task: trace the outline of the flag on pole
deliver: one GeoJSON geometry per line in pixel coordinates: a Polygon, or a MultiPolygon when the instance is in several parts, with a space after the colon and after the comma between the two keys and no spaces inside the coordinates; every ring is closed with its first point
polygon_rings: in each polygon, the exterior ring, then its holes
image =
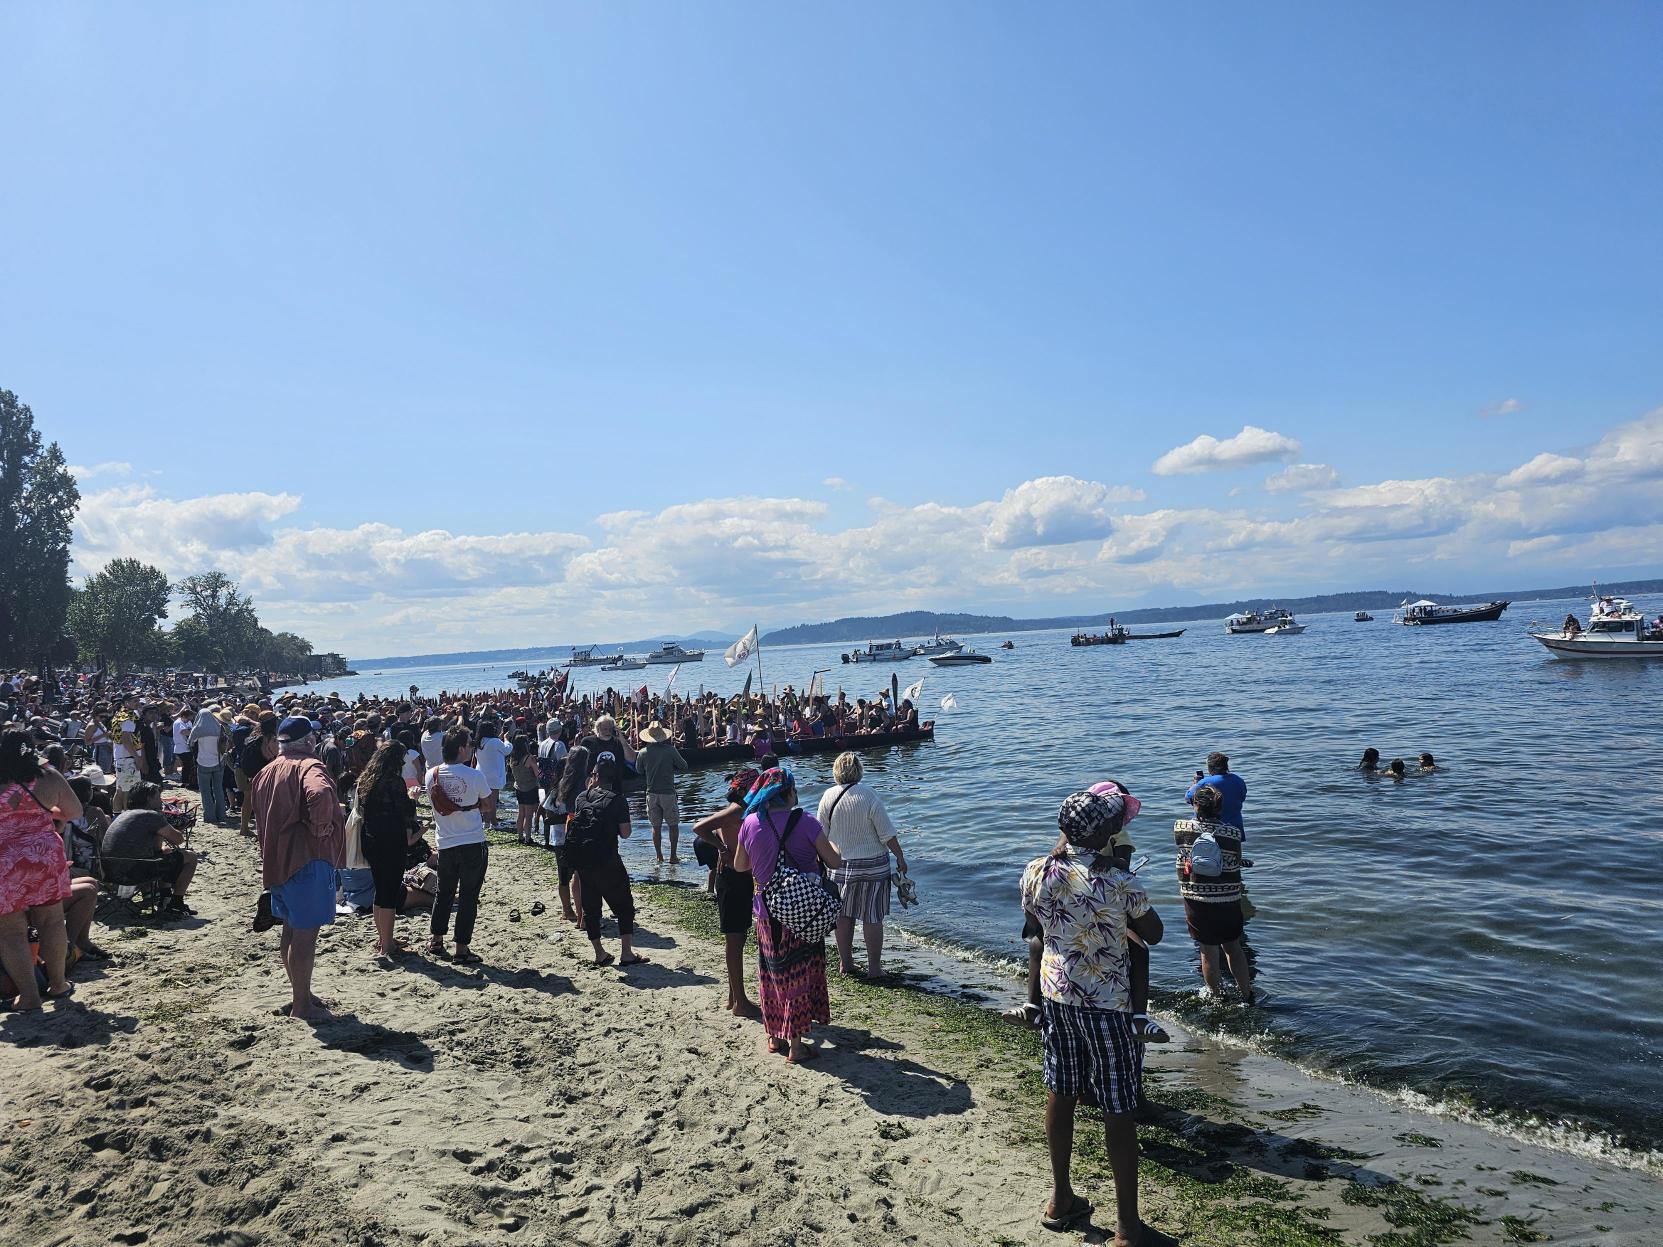
{"type": "Polygon", "coordinates": [[[647,685],[643,685],[636,691],[634,699],[638,705],[645,705],[648,699],[649,691],[647,685]]]}
{"type": "Polygon", "coordinates": [[[908,701],[912,701],[916,704],[921,695],[925,680],[921,677],[918,681],[908,686],[902,693],[902,699],[908,701]]]}
{"type": "Polygon", "coordinates": [[[750,697],[754,672],[748,672],[744,687],[741,695],[742,699],[746,700],[750,697]]]}
{"type": "Polygon", "coordinates": [[[752,629],[744,636],[727,648],[724,654],[724,661],[729,668],[747,661],[757,649],[759,643],[757,626],[753,625],[752,629]]]}
{"type": "Polygon", "coordinates": [[[681,664],[677,663],[672,671],[666,684],[665,691],[665,695],[668,696],[675,683],[681,664]]]}
{"type": "Polygon", "coordinates": [[[958,706],[958,702],[954,694],[950,693],[942,698],[940,703],[942,710],[949,711],[955,710],[958,706]]]}

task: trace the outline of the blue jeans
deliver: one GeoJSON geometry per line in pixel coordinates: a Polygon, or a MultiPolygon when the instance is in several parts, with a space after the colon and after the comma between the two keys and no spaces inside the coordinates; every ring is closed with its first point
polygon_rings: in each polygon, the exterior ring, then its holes
{"type": "Polygon", "coordinates": [[[218,824],[226,818],[227,808],[222,773],[222,765],[207,767],[198,765],[197,770],[198,789],[202,807],[201,816],[204,822],[218,824]]]}
{"type": "Polygon", "coordinates": [[[360,909],[371,907],[374,899],[374,881],[372,871],[367,868],[343,868],[338,872],[342,894],[346,903],[360,909]]]}

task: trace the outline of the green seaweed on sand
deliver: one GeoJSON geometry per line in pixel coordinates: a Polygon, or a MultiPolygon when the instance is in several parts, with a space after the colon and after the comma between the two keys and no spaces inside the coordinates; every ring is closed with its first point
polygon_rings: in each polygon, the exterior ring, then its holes
{"type": "Polygon", "coordinates": [[[1290,1123],[1311,1120],[1324,1114],[1326,1110],[1318,1105],[1307,1102],[1303,1102],[1298,1105],[1283,1109],[1263,1112],[1263,1116],[1279,1122],[1290,1123]]]}
{"type": "Polygon", "coordinates": [[[1548,1186],[1556,1186],[1561,1185],[1557,1180],[1525,1170],[1512,1170],[1508,1175],[1513,1182],[1519,1184],[1528,1184],[1548,1186]]]}
{"type": "Polygon", "coordinates": [[[1351,1182],[1340,1196],[1347,1205],[1374,1208],[1397,1231],[1373,1236],[1369,1240],[1381,1247],[1432,1247],[1466,1238],[1468,1228],[1481,1223],[1478,1215],[1470,1209],[1446,1199],[1430,1197],[1402,1183],[1393,1181],[1377,1184],[1351,1182]]]}
{"type": "Polygon", "coordinates": [[[1393,1136],[1396,1141],[1407,1146],[1430,1148],[1441,1148],[1443,1145],[1441,1141],[1435,1137],[1419,1132],[1409,1131],[1393,1136]]]}
{"type": "Polygon", "coordinates": [[[1500,1218],[1505,1240],[1514,1243],[1530,1243],[1548,1241],[1550,1236],[1535,1228],[1534,1219],[1526,1219],[1510,1214],[1500,1218]]]}

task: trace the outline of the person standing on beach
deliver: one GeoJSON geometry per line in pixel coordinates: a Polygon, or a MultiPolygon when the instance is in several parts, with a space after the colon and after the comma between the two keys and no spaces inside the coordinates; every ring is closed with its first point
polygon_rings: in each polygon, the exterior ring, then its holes
{"type": "Polygon", "coordinates": [[[646,804],[656,858],[659,863],[665,862],[662,839],[662,825],[669,824],[670,864],[679,864],[679,811],[674,779],[675,772],[687,770],[687,763],[671,741],[671,733],[656,719],[641,732],[641,749],[637,756],[637,768],[645,780],[646,804]]]}
{"type": "Polygon", "coordinates": [[[263,766],[251,784],[248,799],[254,807],[264,886],[271,894],[272,916],[283,923],[279,952],[293,992],[288,1015],[302,1020],[329,1020],[329,1011],[311,991],[318,929],[334,922],[336,873],[345,863],[345,822],[338,792],[325,764],[316,754],[311,721],[304,717],[292,715],[279,723],[276,734],[278,756],[263,766]]]}
{"type": "Polygon", "coordinates": [[[736,869],[734,863],[738,832],[744,819],[747,796],[759,773],[747,767],[729,776],[725,807],[696,823],[692,829],[702,845],[711,847],[716,853],[716,879],[714,893],[718,905],[719,928],[724,938],[727,987],[727,1009],[737,1017],[760,1017],[760,1009],[747,997],[743,965],[744,951],[753,922],[754,883],[750,874],[736,869]]]}
{"type": "Polygon", "coordinates": [[[187,747],[195,751],[195,768],[203,822],[220,825],[228,815],[222,771],[224,738],[222,725],[217,716],[218,704],[207,706],[199,712],[187,738],[187,747]]]}
{"type": "Polygon", "coordinates": [[[856,922],[860,921],[866,954],[868,977],[877,978],[882,974],[883,923],[890,911],[891,854],[900,875],[907,875],[906,860],[894,826],[876,791],[862,782],[863,766],[857,754],[847,750],[836,757],[832,770],[836,784],[821,797],[816,813],[828,839],[844,861],[831,875],[842,896],[842,910],[836,924],[836,942],[842,974],[854,976],[853,941],[856,922]]]}
{"type": "Polygon", "coordinates": [[[1075,1107],[1081,1094],[1091,1094],[1104,1115],[1106,1148],[1114,1179],[1117,1210],[1115,1245],[1133,1247],[1141,1240],[1137,1182],[1138,1148],[1134,1115],[1140,1106],[1143,1046],[1136,1042],[1130,1006],[1130,986],[1126,949],[1129,929],[1150,947],[1160,942],[1164,927],[1138,880],[1119,869],[1107,852],[1124,810],[1123,797],[1078,791],[1063,800],[1057,818],[1063,841],[1048,855],[1028,863],[1019,887],[1026,918],[1041,930],[1041,1019],[1044,1081],[1048,1091],[1046,1125],[1053,1179],[1052,1194],[1041,1221],[1050,1230],[1067,1230],[1088,1221],[1094,1207],[1074,1192],[1070,1180],[1075,1107]]]}
{"type": "Polygon", "coordinates": [[[1193,798],[1195,818],[1175,821],[1174,838],[1178,847],[1177,872],[1189,933],[1199,948],[1203,978],[1208,992],[1215,1000],[1224,998],[1219,961],[1222,952],[1244,1002],[1253,1003],[1251,967],[1241,940],[1243,932],[1241,869],[1242,832],[1222,819],[1219,790],[1201,785],[1193,798]]]}
{"type": "Polygon", "coordinates": [[[452,960],[460,964],[478,964],[482,959],[470,949],[477,914],[478,902],[488,864],[488,850],[481,807],[491,792],[485,776],[471,764],[475,757],[470,730],[458,727],[445,734],[442,765],[428,772],[425,783],[434,810],[438,860],[439,889],[432,912],[428,952],[440,956],[446,955],[445,941],[452,905],[456,905],[455,949],[452,960]]]}

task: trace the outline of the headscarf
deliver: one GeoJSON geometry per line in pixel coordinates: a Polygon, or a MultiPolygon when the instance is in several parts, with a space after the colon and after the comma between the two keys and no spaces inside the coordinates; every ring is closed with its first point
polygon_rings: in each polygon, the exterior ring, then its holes
{"type": "Polygon", "coordinates": [[[1058,826],[1066,840],[1073,846],[1094,845],[1101,839],[1101,829],[1124,809],[1124,801],[1118,794],[1106,796],[1087,791],[1072,793],[1063,801],[1058,813],[1058,826]]]}
{"type": "Polygon", "coordinates": [[[742,806],[746,805],[749,793],[759,776],[757,769],[747,767],[735,772],[726,779],[728,803],[742,806]]]}
{"type": "Polygon", "coordinates": [[[789,770],[779,767],[773,767],[763,772],[752,785],[746,800],[746,814],[755,812],[788,788],[795,787],[794,775],[789,770]]]}

